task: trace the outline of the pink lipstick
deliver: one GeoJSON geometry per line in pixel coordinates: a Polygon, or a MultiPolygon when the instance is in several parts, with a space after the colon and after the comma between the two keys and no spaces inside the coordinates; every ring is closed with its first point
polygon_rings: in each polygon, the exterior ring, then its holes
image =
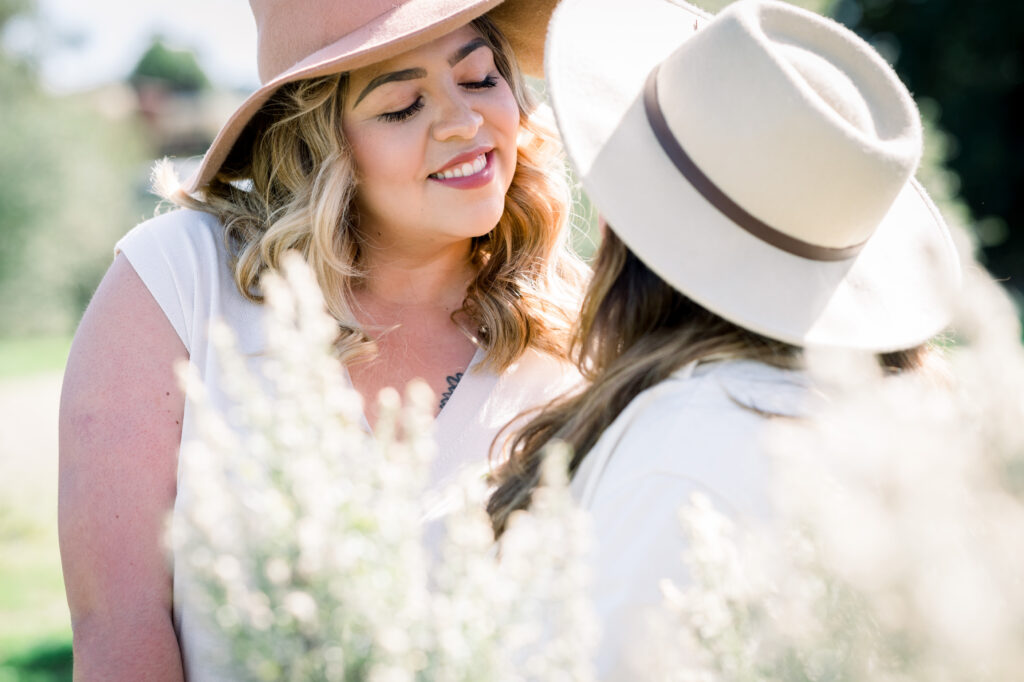
{"type": "Polygon", "coordinates": [[[430,180],[455,189],[473,189],[481,187],[489,183],[494,177],[494,157],[493,149],[482,148],[454,157],[444,168],[429,175],[430,180]]]}

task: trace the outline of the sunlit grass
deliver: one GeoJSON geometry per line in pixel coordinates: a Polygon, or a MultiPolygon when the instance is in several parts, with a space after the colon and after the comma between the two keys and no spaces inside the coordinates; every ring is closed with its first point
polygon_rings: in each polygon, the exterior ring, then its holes
{"type": "Polygon", "coordinates": [[[56,486],[57,464],[56,418],[60,370],[64,364],[70,341],[67,336],[19,340],[0,339],[0,514],[0,682],[51,682],[70,679],[70,620],[64,592],[57,537],[56,486]]]}
{"type": "Polygon", "coordinates": [[[5,661],[0,661],[0,682],[64,682],[72,680],[72,651],[70,638],[35,642],[31,647],[17,653],[5,661]]]}
{"type": "Polygon", "coordinates": [[[0,682],[70,679],[69,668],[71,633],[69,616],[65,598],[55,528],[50,524],[18,516],[13,511],[0,509],[0,682]]]}
{"type": "Polygon", "coordinates": [[[71,342],[71,336],[60,336],[14,338],[0,339],[0,380],[24,376],[36,373],[61,370],[66,362],[71,342]]]}

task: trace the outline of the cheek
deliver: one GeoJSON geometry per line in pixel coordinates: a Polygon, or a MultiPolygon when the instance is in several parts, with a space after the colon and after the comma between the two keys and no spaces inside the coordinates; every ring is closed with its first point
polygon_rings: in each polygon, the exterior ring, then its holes
{"type": "Polygon", "coordinates": [[[515,138],[518,134],[520,122],[520,112],[514,96],[510,87],[506,84],[503,89],[502,96],[496,101],[492,115],[496,125],[504,134],[509,135],[515,138]]]}
{"type": "Polygon", "coordinates": [[[366,200],[370,201],[386,192],[391,192],[417,179],[420,169],[416,158],[414,141],[406,139],[405,131],[382,129],[376,129],[371,132],[360,131],[349,136],[349,143],[352,151],[356,175],[359,181],[359,187],[357,201],[366,200]]]}
{"type": "Polygon", "coordinates": [[[518,106],[510,89],[506,86],[505,95],[496,102],[490,116],[491,124],[506,146],[512,151],[504,160],[504,164],[509,183],[515,170],[517,159],[518,138],[520,129],[520,115],[518,106]]]}

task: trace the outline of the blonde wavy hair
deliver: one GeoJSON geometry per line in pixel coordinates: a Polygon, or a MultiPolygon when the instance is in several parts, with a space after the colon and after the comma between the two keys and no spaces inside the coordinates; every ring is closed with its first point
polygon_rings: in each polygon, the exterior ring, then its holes
{"type": "MultiPolygon", "coordinates": [[[[487,506],[496,536],[501,535],[512,512],[527,508],[539,482],[545,444],[557,439],[565,442],[573,449],[568,471],[573,475],[598,439],[636,395],[668,378],[676,370],[695,360],[706,362],[731,359],[748,359],[791,370],[802,366],[801,348],[759,335],[723,319],[684,296],[655,274],[608,228],[594,263],[594,273],[571,344],[571,356],[589,384],[581,393],[554,400],[512,437],[506,459],[491,477],[496,486],[487,506]]],[[[921,369],[933,361],[933,348],[926,344],[905,350],[877,355],[881,366],[891,372],[921,369]]],[[[742,405],[759,413],[756,406],[742,405]]]]}
{"type": "MultiPolygon", "coordinates": [[[[289,83],[278,90],[253,119],[216,176],[199,196],[189,196],[168,173],[167,164],[157,170],[156,191],[173,204],[213,214],[221,221],[237,288],[249,300],[261,302],[260,281],[265,272],[277,270],[286,251],[299,251],[315,272],[330,312],[340,326],[335,348],[342,363],[373,358],[377,347],[353,315],[352,293],[365,275],[362,266],[363,242],[353,201],[358,188],[352,155],[342,132],[341,119],[348,81],[346,73],[289,83]]],[[[521,114],[517,164],[500,221],[490,233],[472,240],[470,259],[477,272],[460,309],[451,316],[487,353],[483,365],[500,372],[530,347],[564,358],[585,281],[586,268],[568,246],[571,196],[560,146],[550,126],[532,117],[535,105],[508,42],[486,15],[471,22],[492,49],[497,70],[510,85],[521,114]]]]}

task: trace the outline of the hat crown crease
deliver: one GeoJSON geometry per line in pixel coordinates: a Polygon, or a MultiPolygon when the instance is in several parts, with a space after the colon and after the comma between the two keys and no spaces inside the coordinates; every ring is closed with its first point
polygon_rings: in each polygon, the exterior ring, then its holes
{"type": "Polygon", "coordinates": [[[874,61],[879,58],[851,40],[843,28],[805,19],[801,12],[760,3],[736,3],[683,44],[660,65],[658,97],[670,131],[705,175],[739,206],[774,229],[800,241],[837,250],[860,244],[869,238],[915,170],[921,151],[920,125],[907,89],[874,61]]]}

